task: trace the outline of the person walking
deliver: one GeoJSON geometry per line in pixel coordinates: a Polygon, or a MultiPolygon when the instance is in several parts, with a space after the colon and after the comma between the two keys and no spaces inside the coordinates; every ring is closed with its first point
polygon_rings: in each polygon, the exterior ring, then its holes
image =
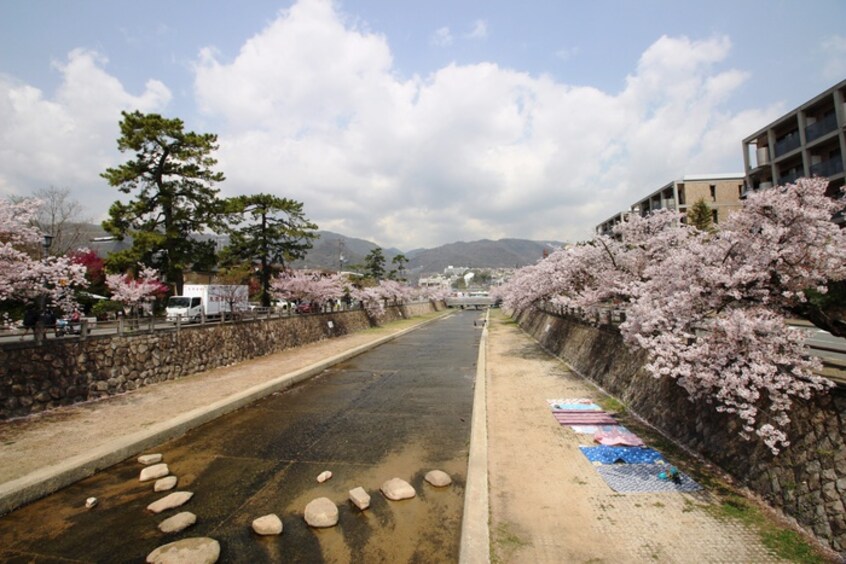
{"type": "Polygon", "coordinates": [[[22,325],[24,329],[24,333],[21,337],[21,340],[24,340],[28,332],[32,329],[33,337],[35,337],[36,326],[39,319],[39,313],[37,308],[34,304],[29,304],[26,309],[23,316],[22,325]]]}

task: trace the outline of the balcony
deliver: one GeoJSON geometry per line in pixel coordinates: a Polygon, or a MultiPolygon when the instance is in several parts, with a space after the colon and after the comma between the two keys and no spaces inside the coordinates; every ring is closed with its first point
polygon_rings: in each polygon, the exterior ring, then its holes
{"type": "Polygon", "coordinates": [[[803,176],[803,171],[799,169],[791,169],[784,174],[779,177],[778,184],[783,185],[795,182],[796,179],[803,176]]]}
{"type": "Polygon", "coordinates": [[[827,114],[821,119],[805,128],[806,143],[808,143],[837,129],[836,115],[833,111],[827,114]]]}
{"type": "Polygon", "coordinates": [[[811,175],[824,177],[828,177],[845,172],[844,171],[843,161],[839,155],[838,155],[821,162],[810,165],[810,171],[811,175]]]}
{"type": "Polygon", "coordinates": [[[798,129],[778,139],[774,146],[774,154],[776,158],[796,149],[800,146],[800,139],[798,129]]]}

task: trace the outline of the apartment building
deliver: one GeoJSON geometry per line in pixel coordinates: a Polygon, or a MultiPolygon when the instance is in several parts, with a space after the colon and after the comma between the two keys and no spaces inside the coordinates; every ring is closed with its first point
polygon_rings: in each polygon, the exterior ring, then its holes
{"type": "Polygon", "coordinates": [[[743,140],[743,149],[745,172],[745,190],[752,191],[792,182],[800,177],[820,176],[830,179],[829,194],[835,197],[844,183],[844,163],[846,159],[846,79],[761,129],[743,140]]]}
{"type": "Polygon", "coordinates": [[[740,173],[725,173],[727,174],[686,175],[680,180],[672,181],[632,205],[628,211],[617,213],[596,227],[597,234],[610,234],[613,226],[622,221],[628,214],[637,213],[643,216],[658,209],[672,209],[684,214],[695,202],[702,199],[710,206],[714,223],[719,224],[734,210],[739,208],[744,190],[744,175],[740,173]]]}

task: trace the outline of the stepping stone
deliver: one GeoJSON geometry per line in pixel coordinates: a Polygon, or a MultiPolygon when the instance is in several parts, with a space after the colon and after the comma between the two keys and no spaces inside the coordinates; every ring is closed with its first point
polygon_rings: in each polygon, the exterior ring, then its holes
{"type": "Polygon", "coordinates": [[[196,523],[197,518],[195,514],[185,511],[168,518],[161,522],[158,526],[159,530],[165,533],[170,533],[179,532],[196,523]]]}
{"type": "Polygon", "coordinates": [[[168,476],[157,480],[154,485],[154,492],[158,492],[167,491],[172,489],[176,486],[178,479],[176,476],[168,476]]]}
{"type": "Polygon", "coordinates": [[[162,461],[162,454],[147,454],[139,456],[137,460],[140,463],[144,465],[149,465],[158,463],[162,461]]]}
{"type": "Polygon", "coordinates": [[[156,501],[147,506],[147,509],[152,512],[157,514],[169,509],[175,508],[181,506],[191,499],[194,493],[185,491],[173,492],[167,496],[156,501]]]}
{"type": "Polygon", "coordinates": [[[446,473],[440,470],[432,470],[426,474],[424,478],[427,482],[433,486],[438,487],[444,487],[450,485],[452,481],[451,477],[446,473]]]}
{"type": "Polygon", "coordinates": [[[170,473],[167,464],[163,463],[153,465],[145,467],[140,474],[140,481],[143,482],[161,478],[166,476],[170,473]]]}
{"type": "Polygon", "coordinates": [[[416,496],[416,491],[409,483],[399,478],[392,478],[384,483],[380,488],[384,496],[390,500],[395,501],[413,498],[416,496]]]}
{"type": "Polygon", "coordinates": [[[357,487],[349,491],[349,498],[356,507],[362,511],[366,509],[370,506],[371,496],[361,487],[357,487]]]}
{"type": "Polygon", "coordinates": [[[280,518],[275,514],[269,514],[255,519],[252,523],[252,528],[258,535],[280,535],[283,531],[283,524],[280,518]]]}
{"type": "Polygon", "coordinates": [[[332,472],[327,470],[322,472],[318,475],[317,480],[318,483],[322,483],[332,478],[333,475],[332,472]]]}
{"type": "Polygon", "coordinates": [[[338,523],[339,514],[337,506],[332,501],[325,497],[321,497],[309,502],[305,509],[304,518],[307,524],[312,527],[321,528],[334,526],[338,523]]]}
{"type": "Polygon", "coordinates": [[[174,542],[158,547],[147,555],[146,562],[152,564],[211,564],[216,563],[220,555],[220,546],[217,540],[206,537],[195,537],[174,542]]]}

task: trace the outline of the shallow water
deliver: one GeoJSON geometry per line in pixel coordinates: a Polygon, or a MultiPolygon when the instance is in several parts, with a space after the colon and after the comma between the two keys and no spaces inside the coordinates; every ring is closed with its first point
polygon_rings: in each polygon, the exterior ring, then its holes
{"type": "Polygon", "coordinates": [[[141,561],[157,546],[186,537],[209,536],[221,542],[221,561],[230,562],[438,562],[457,561],[470,430],[473,384],[480,332],[473,324],[479,313],[468,311],[443,319],[329,370],[302,385],[267,398],[192,431],[148,452],[161,452],[172,473],[180,478],[176,490],[194,491],[194,497],[182,507],[155,516],[144,508],[167,493],[153,493],[151,484],[137,481],[141,467],[133,458],[0,518],[0,561],[71,561],[104,562],[141,561]],[[302,517],[306,503],[323,495],[338,504],[341,518],[337,527],[319,530],[308,527],[302,517]],[[407,480],[418,490],[416,499],[390,502],[379,493],[380,484],[394,476],[407,480]],[[155,527],[167,517],[185,509],[197,514],[197,523],[182,533],[166,535],[155,527]],[[277,537],[259,537],[249,528],[252,519],[271,512],[283,519],[284,533],[277,537]],[[452,475],[453,485],[440,490],[424,482],[424,473],[437,467],[452,475]],[[371,507],[362,513],[348,501],[348,490],[361,485],[371,496],[371,507]],[[315,477],[324,470],[332,470],[333,478],[319,485],[315,477]],[[94,495],[101,501],[95,509],[85,510],[85,499],[94,495]]]}

